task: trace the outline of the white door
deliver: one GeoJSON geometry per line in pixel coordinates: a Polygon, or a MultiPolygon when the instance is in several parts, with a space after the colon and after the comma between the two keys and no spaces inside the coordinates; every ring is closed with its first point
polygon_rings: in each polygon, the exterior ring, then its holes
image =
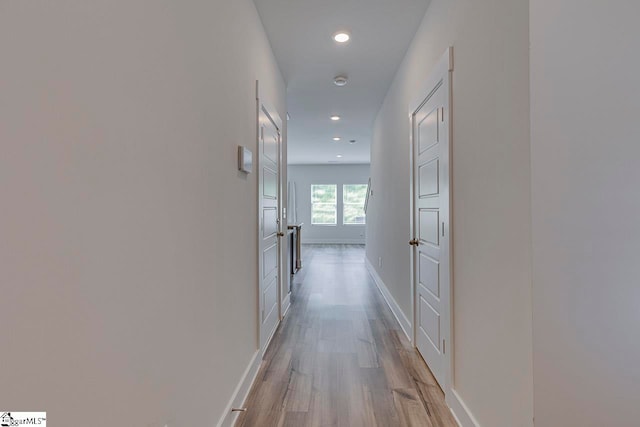
{"type": "MultiPolygon", "coordinates": [[[[447,388],[449,364],[447,358],[450,328],[450,275],[449,214],[450,208],[449,173],[449,67],[440,66],[436,69],[423,93],[423,98],[415,103],[411,116],[412,133],[413,207],[413,238],[410,243],[413,247],[414,318],[415,344],[443,390],[447,388]]],[[[445,58],[448,66],[449,58],[445,58]]]]}
{"type": "Polygon", "coordinates": [[[280,193],[280,132],[276,113],[259,101],[258,155],[259,207],[259,305],[260,331],[260,348],[264,351],[278,324],[280,317],[279,308],[280,282],[279,278],[280,270],[280,213],[279,199],[280,193]]]}

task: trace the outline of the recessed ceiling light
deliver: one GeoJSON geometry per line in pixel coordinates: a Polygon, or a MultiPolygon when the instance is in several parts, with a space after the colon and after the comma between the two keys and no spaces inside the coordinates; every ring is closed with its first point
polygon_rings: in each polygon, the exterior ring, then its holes
{"type": "Polygon", "coordinates": [[[353,139],[348,142],[351,144],[355,144],[357,141],[354,139],[353,139]]]}
{"type": "Polygon", "coordinates": [[[340,120],[340,116],[336,115],[333,115],[330,117],[332,121],[336,121],[340,120]]]}
{"type": "Polygon", "coordinates": [[[341,43],[345,43],[350,40],[350,34],[346,32],[342,31],[335,33],[333,37],[336,42],[341,43]]]}
{"type": "Polygon", "coordinates": [[[339,137],[335,137],[334,136],[333,141],[339,141],[342,139],[339,137]]]}
{"type": "Polygon", "coordinates": [[[340,154],[336,155],[337,158],[341,158],[344,157],[340,154]]]}

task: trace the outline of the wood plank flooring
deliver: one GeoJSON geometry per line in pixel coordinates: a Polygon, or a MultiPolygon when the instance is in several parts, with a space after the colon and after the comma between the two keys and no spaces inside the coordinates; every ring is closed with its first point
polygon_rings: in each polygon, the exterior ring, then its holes
{"type": "Polygon", "coordinates": [[[266,353],[256,380],[246,403],[247,411],[238,418],[236,427],[319,427],[329,426],[370,427],[413,426],[436,427],[457,427],[456,423],[444,401],[444,395],[418,353],[411,346],[373,282],[364,265],[364,247],[352,245],[305,246],[303,255],[304,267],[295,277],[291,308],[266,353]]]}

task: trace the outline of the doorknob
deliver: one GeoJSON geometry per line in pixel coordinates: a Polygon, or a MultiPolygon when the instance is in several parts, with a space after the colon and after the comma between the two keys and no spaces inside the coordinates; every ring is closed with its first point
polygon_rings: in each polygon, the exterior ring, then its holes
{"type": "Polygon", "coordinates": [[[419,241],[416,239],[412,239],[409,241],[409,245],[413,246],[417,246],[419,245],[419,241]]]}
{"type": "Polygon", "coordinates": [[[277,235],[278,237],[282,237],[286,234],[283,232],[278,232],[277,235]]]}

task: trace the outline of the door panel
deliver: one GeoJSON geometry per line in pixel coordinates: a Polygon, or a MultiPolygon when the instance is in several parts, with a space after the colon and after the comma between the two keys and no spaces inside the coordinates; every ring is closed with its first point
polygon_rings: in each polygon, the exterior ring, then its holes
{"type": "Polygon", "coordinates": [[[432,293],[435,298],[440,298],[440,285],[439,262],[436,261],[423,252],[419,254],[419,284],[423,286],[432,293]]]}
{"type": "Polygon", "coordinates": [[[278,176],[276,171],[272,170],[267,167],[263,168],[263,197],[271,199],[277,199],[277,190],[278,176]]]}
{"type": "Polygon", "coordinates": [[[277,128],[270,126],[266,125],[264,132],[264,146],[263,150],[265,159],[274,164],[278,164],[279,138],[279,134],[277,128]]]}
{"type": "Polygon", "coordinates": [[[420,154],[421,154],[426,150],[438,143],[438,112],[437,108],[435,108],[426,114],[421,113],[417,116],[418,120],[418,131],[420,154]]]}
{"type": "Polygon", "coordinates": [[[440,350],[439,341],[440,343],[440,314],[429,304],[425,298],[420,298],[420,319],[419,323],[421,331],[426,334],[427,337],[432,345],[436,350],[440,350]]]}
{"type": "Polygon", "coordinates": [[[429,243],[438,246],[439,242],[438,224],[439,222],[439,212],[435,210],[420,209],[419,214],[419,237],[422,242],[429,243]]]}
{"type": "Polygon", "coordinates": [[[276,208],[267,208],[263,210],[263,238],[272,236],[276,234],[278,230],[278,213],[276,208]]]}
{"type": "Polygon", "coordinates": [[[276,243],[270,247],[266,249],[263,254],[263,276],[265,279],[269,277],[276,272],[278,259],[277,247],[276,243]]]}
{"type": "Polygon", "coordinates": [[[273,313],[277,305],[277,294],[278,296],[277,287],[277,281],[275,276],[272,281],[268,284],[263,294],[263,307],[264,305],[263,314],[263,321],[268,320],[273,313]]]}
{"type": "Polygon", "coordinates": [[[433,195],[437,195],[439,192],[439,179],[438,175],[439,169],[439,160],[436,159],[419,167],[419,196],[422,197],[433,195]]]}

